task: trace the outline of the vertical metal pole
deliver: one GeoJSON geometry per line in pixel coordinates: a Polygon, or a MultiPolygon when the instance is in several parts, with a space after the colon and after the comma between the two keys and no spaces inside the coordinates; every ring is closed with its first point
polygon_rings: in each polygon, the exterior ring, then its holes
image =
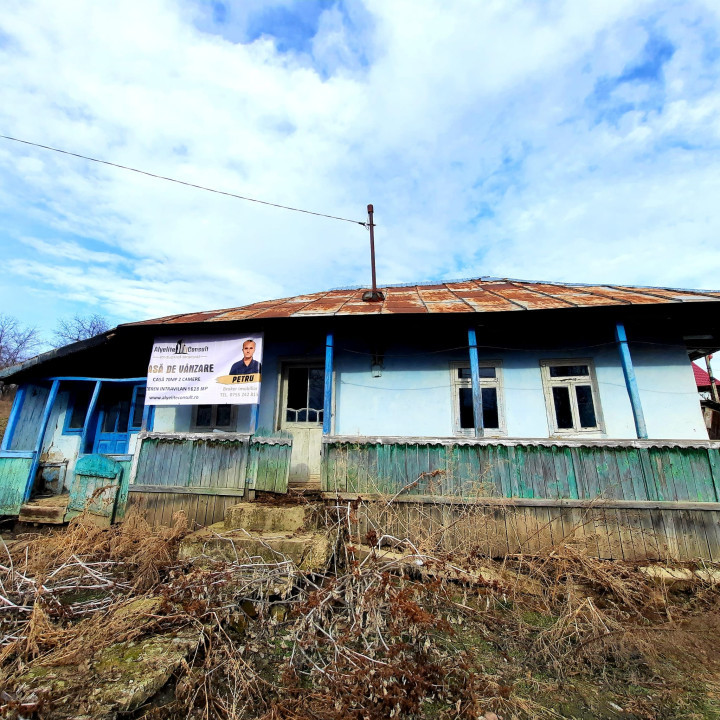
{"type": "Polygon", "coordinates": [[[332,431],[332,402],[333,380],[334,338],[332,333],[328,333],[326,339],[325,367],[324,384],[324,398],[323,421],[323,435],[329,435],[332,431]]]}
{"type": "Polygon", "coordinates": [[[482,400],[482,396],[480,383],[479,362],[476,334],[475,328],[470,328],[468,332],[471,373],[472,391],[473,407],[475,430],[475,436],[481,438],[484,434],[482,400]]]}
{"type": "Polygon", "coordinates": [[[79,454],[85,454],[87,437],[97,404],[98,398],[101,390],[102,382],[98,380],[95,385],[87,411],[85,421],[83,427],[80,441],[79,454]]]}
{"type": "Polygon", "coordinates": [[[374,213],[374,209],[372,204],[368,204],[367,208],[368,214],[368,225],[370,236],[371,267],[372,281],[372,286],[371,290],[365,292],[361,299],[366,302],[380,302],[384,300],[384,294],[377,290],[376,276],[375,257],[374,232],[374,223],[373,219],[374,213]]]}
{"type": "Polygon", "coordinates": [[[54,379],[45,406],[36,443],[34,455],[30,471],[23,498],[23,504],[29,500],[39,464],[43,443],[45,433],[47,429],[51,413],[58,393],[60,381],[54,379]]]}
{"type": "Polygon", "coordinates": [[[375,258],[374,237],[374,224],[373,219],[374,209],[372,204],[368,204],[367,208],[369,221],[370,244],[371,256],[372,287],[373,296],[375,296],[377,292],[376,279],[375,258]]]}
{"type": "Polygon", "coordinates": [[[640,439],[647,439],[648,435],[647,431],[634,369],[628,343],[625,329],[623,323],[618,322],[616,325],[616,334],[625,381],[632,408],[637,437],[640,439]]]}
{"type": "Polygon", "coordinates": [[[712,357],[712,355],[706,355],[705,360],[710,382],[711,394],[712,398],[715,403],[720,402],[717,385],[713,374],[711,365],[710,360],[712,357]]]}
{"type": "Polygon", "coordinates": [[[8,451],[11,445],[13,436],[19,421],[26,392],[26,385],[21,385],[16,392],[16,393],[4,436],[0,447],[0,451],[8,451]]]}

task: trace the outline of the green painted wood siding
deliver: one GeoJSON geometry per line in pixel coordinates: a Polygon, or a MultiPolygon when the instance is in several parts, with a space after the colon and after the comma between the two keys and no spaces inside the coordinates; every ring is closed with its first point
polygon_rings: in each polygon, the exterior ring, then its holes
{"type": "Polygon", "coordinates": [[[323,490],[328,491],[415,495],[447,495],[563,499],[591,499],[601,496],[609,499],[720,502],[720,449],[712,447],[663,447],[476,444],[352,443],[330,442],[325,445],[322,484],[323,490]]]}
{"type": "Polygon", "coordinates": [[[124,469],[122,464],[104,455],[94,454],[84,456],[76,463],[73,481],[70,488],[67,510],[65,517],[66,521],[85,512],[105,518],[111,523],[114,518],[124,469]]]}
{"type": "Polygon", "coordinates": [[[33,461],[32,458],[0,457],[0,515],[15,515],[19,513],[33,461]]]}
{"type": "Polygon", "coordinates": [[[237,440],[192,439],[180,438],[176,439],[147,437],[141,440],[135,484],[143,485],[166,486],[171,493],[171,487],[194,488],[208,492],[224,489],[242,490],[245,486],[245,470],[248,452],[248,442],[237,440]]]}
{"type": "Polygon", "coordinates": [[[259,438],[255,436],[251,441],[249,460],[247,470],[247,480],[249,489],[279,493],[287,493],[292,445],[292,439],[259,438]]]}

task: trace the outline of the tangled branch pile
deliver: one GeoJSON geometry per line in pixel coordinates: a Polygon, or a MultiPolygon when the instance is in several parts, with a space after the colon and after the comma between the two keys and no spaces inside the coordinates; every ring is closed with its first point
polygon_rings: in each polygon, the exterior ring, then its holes
{"type": "MultiPolygon", "coordinates": [[[[382,719],[392,717],[483,718],[575,717],[573,706],[592,707],[596,717],[693,717],[698,687],[685,683],[680,670],[692,660],[707,673],[720,673],[710,654],[718,627],[718,589],[694,575],[680,589],[657,583],[629,564],[596,560],[580,545],[567,542],[534,555],[515,554],[498,563],[469,545],[439,552],[438,525],[429,528],[426,545],[382,535],[379,524],[358,538],[354,516],[359,507],[344,506],[330,510],[328,522],[345,531],[331,568],[321,574],[302,573],[280,557],[276,563],[239,555],[237,562],[219,562],[203,556],[180,564],[176,559],[178,543],[188,531],[181,518],[172,529],[151,529],[137,515],[111,530],[99,530],[81,520],[51,535],[26,537],[0,549],[0,685],[5,687],[0,706],[8,717],[74,718],[83,712],[92,717],[114,717],[119,710],[144,718],[249,718],[299,720],[382,719]],[[175,667],[167,691],[138,706],[118,706],[104,716],[93,705],[87,689],[100,682],[98,656],[121,643],[137,648],[148,637],[193,631],[199,639],[187,657],[175,667]],[[51,692],[38,685],[39,669],[70,667],[78,678],[73,691],[51,692]],[[590,683],[598,691],[590,698],[579,689],[590,683]]],[[[482,510],[477,509],[473,522],[482,523],[482,510]]],[[[393,511],[386,500],[382,512],[393,511]]]]}

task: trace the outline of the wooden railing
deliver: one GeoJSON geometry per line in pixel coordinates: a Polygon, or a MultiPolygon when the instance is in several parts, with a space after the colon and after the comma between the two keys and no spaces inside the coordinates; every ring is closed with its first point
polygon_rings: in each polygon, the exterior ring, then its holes
{"type": "Polygon", "coordinates": [[[627,441],[481,440],[449,438],[356,438],[330,436],[324,440],[323,490],[331,497],[347,500],[362,497],[371,501],[359,514],[361,528],[418,538],[423,525],[434,522],[442,531],[442,520],[467,514],[469,506],[483,505],[493,520],[484,519],[486,533],[495,522],[497,535],[493,553],[536,551],[539,539],[551,544],[575,536],[579,527],[591,526],[595,551],[600,557],[699,559],[720,561],[720,442],[627,441]],[[392,514],[381,510],[390,503],[397,509],[392,514]]]}
{"type": "Polygon", "coordinates": [[[265,491],[283,493],[287,491],[292,440],[284,437],[255,437],[248,434],[230,433],[141,433],[138,437],[138,448],[135,454],[129,488],[131,504],[143,506],[153,524],[171,524],[174,513],[183,510],[191,522],[205,526],[222,520],[226,507],[241,500],[250,491],[265,491]]]}

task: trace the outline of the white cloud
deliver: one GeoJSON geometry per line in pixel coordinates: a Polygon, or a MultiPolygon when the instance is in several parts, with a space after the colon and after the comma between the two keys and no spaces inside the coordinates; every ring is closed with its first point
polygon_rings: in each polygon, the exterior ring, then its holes
{"type": "MultiPolygon", "coordinates": [[[[309,52],[280,52],[271,27],[253,42],[246,42],[251,18],[269,4],[233,4],[224,26],[209,17],[209,5],[156,0],[132,0],[119,4],[81,0],[5,3],[0,27],[0,79],[3,89],[1,132],[233,192],[363,220],[366,202],[375,203],[380,282],[403,282],[476,275],[697,286],[717,286],[719,217],[714,157],[720,125],[717,48],[708,46],[720,22],[704,4],[619,0],[578,3],[367,0],[348,11],[338,5],[322,12],[309,52]],[[642,63],[652,33],[671,42],[675,52],[653,78],[618,81],[623,72],[642,63]]],[[[0,141],[0,205],[8,282],[105,310],[121,320],[236,304],[367,281],[367,235],[361,227],[275,210],[0,141]]],[[[303,3],[272,3],[297,12],[303,3]]]]}

